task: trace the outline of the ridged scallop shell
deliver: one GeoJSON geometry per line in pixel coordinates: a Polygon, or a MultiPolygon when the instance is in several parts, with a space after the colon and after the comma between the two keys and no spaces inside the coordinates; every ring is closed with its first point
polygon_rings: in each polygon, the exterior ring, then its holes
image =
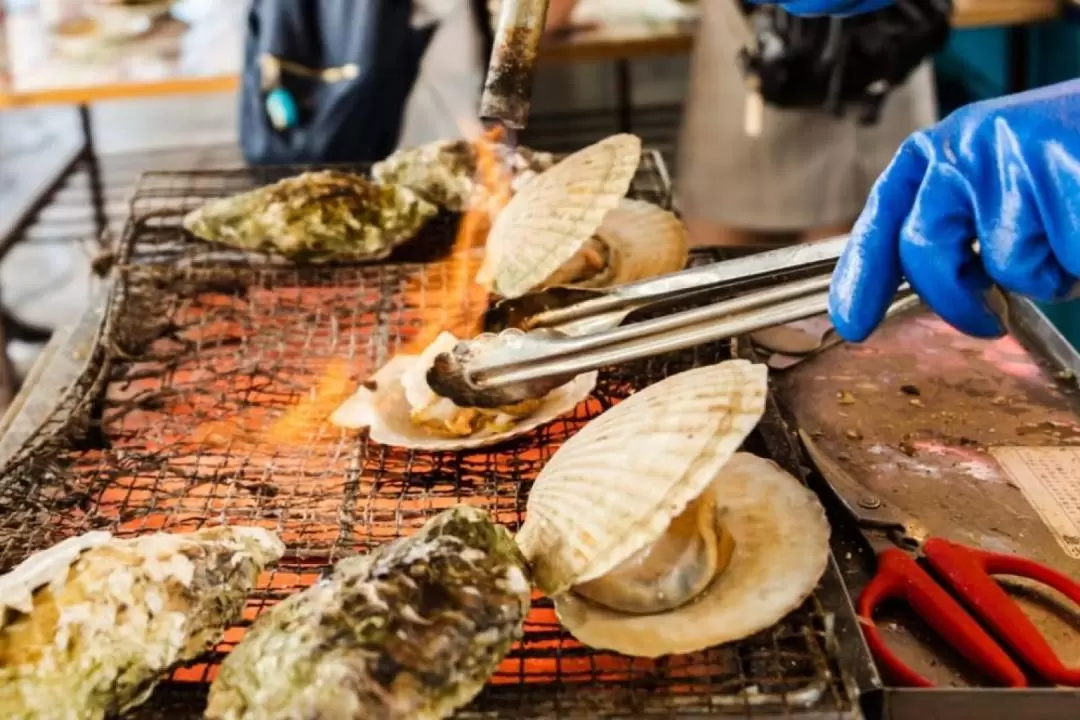
{"type": "Polygon", "coordinates": [[[767,368],[741,359],[676,374],[635,394],[590,422],[556,452],[535,481],[527,503],[526,519],[516,538],[532,567],[535,582],[546,594],[554,596],[580,583],[600,577],[663,533],[673,519],[701,494],[738,449],[763,415],[767,388],[767,368]]]}
{"type": "Polygon", "coordinates": [[[629,615],[602,608],[570,592],[556,597],[554,601],[561,623],[583,644],[632,656],[649,657],[693,652],[745,638],[773,625],[802,604],[810,596],[828,565],[830,528],[822,506],[812,491],[771,461],[746,453],[738,453],[722,468],[706,491],[716,493],[718,521],[733,538],[734,550],[730,562],[701,596],[679,609],[653,615],[629,615]]]}
{"type": "Polygon", "coordinates": [[[624,198],[617,207],[606,215],[596,234],[607,246],[611,255],[608,261],[613,273],[605,274],[599,282],[584,281],[573,284],[579,287],[606,287],[624,284],[683,270],[688,260],[688,235],[684,224],[672,213],[648,202],[624,198]]]}
{"type": "Polygon", "coordinates": [[[628,191],[640,162],[642,141],[634,135],[620,134],[608,138],[567,157],[526,184],[498,215],[489,234],[485,264],[477,280],[504,297],[517,297],[535,288],[572,257],[596,231],[610,212],[617,207],[628,191]]]}
{"type": "Polygon", "coordinates": [[[490,446],[527,433],[571,411],[581,402],[587,398],[596,385],[598,373],[594,372],[582,374],[545,396],[539,408],[532,414],[520,420],[510,429],[502,432],[484,430],[469,437],[446,437],[413,423],[410,417],[411,407],[406,398],[401,378],[420,357],[419,355],[396,355],[335,411],[331,418],[333,424],[354,429],[368,428],[370,439],[383,445],[429,451],[453,451],[490,446]]]}

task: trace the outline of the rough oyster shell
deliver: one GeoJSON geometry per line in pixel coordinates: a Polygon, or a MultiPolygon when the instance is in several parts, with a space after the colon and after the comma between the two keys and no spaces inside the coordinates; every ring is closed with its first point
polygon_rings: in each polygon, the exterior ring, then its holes
{"type": "Polygon", "coordinates": [[[477,281],[505,297],[517,297],[536,288],[576,254],[598,229],[610,211],[616,208],[627,193],[640,162],[642,142],[635,135],[618,134],[572,154],[532,180],[515,195],[495,220],[488,238],[485,262],[477,281]]]}
{"type": "Polygon", "coordinates": [[[682,511],[707,488],[756,425],[764,411],[767,386],[767,369],[743,360],[733,360],[676,374],[629,397],[585,426],[555,453],[535,481],[527,502],[526,519],[516,538],[532,567],[535,583],[548,595],[555,596],[578,584],[603,576],[641,548],[656,540],[682,511]]]}
{"type": "Polygon", "coordinates": [[[507,430],[488,428],[464,437],[448,437],[414,422],[412,416],[413,407],[408,398],[401,378],[418,363],[426,361],[422,355],[399,355],[394,357],[356,391],[330,418],[338,426],[357,429],[368,428],[370,439],[384,445],[431,451],[444,451],[470,449],[493,445],[527,433],[571,411],[590,394],[597,382],[598,373],[592,372],[580,375],[539,398],[537,408],[529,415],[514,420],[507,430]]]}
{"type": "Polygon", "coordinates": [[[438,209],[410,188],[377,184],[355,174],[337,171],[319,171],[303,173],[257,189],[230,197],[210,201],[184,217],[184,228],[201,239],[247,250],[275,252],[295,261],[314,263],[384,259],[397,247],[415,236],[427,221],[437,214],[438,209]]]}
{"type": "Polygon", "coordinates": [[[816,495],[774,463],[747,453],[737,453],[722,469],[706,491],[715,494],[719,510],[718,521],[734,540],[734,551],[728,565],[717,575],[707,590],[690,603],[672,611],[648,615],[630,615],[605,609],[569,591],[553,598],[560,621],[580,642],[595,648],[613,650],[627,655],[649,657],[692,652],[745,638],[775,624],[809,598],[828,565],[830,528],[816,495]]]}
{"type": "Polygon", "coordinates": [[[338,563],[331,576],[283,602],[258,619],[238,646],[229,654],[211,688],[207,717],[211,720],[251,720],[301,718],[424,720],[446,717],[476,696],[523,631],[523,622],[529,608],[530,588],[524,569],[524,561],[509,532],[477,508],[459,506],[439,514],[414,535],[380,547],[369,556],[349,558],[338,563]]]}
{"type": "Polygon", "coordinates": [[[5,599],[0,629],[0,706],[8,718],[62,718],[94,720],[119,714],[145,701],[159,680],[176,666],[196,658],[219,640],[225,628],[237,621],[260,572],[283,555],[285,547],[273,533],[259,528],[221,527],[180,535],[161,533],[123,540],[113,539],[106,533],[90,533],[33,556],[0,580],[0,595],[5,599]]]}
{"type": "MultiPolygon", "coordinates": [[[[372,167],[372,177],[379,182],[409,187],[431,202],[452,212],[460,212],[468,209],[475,200],[479,189],[476,177],[478,170],[478,155],[473,142],[460,140],[442,140],[415,147],[400,150],[372,167]]],[[[548,153],[538,152],[520,146],[512,150],[509,164],[515,189],[523,187],[525,183],[554,164],[554,157],[548,153]]]]}

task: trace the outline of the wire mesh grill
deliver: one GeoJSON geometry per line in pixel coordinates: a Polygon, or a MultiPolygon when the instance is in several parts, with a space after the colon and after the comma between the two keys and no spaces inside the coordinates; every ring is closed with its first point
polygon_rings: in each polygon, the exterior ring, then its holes
{"type": "MultiPolygon", "coordinates": [[[[122,536],[160,530],[179,531],[226,523],[264,526],[278,532],[289,547],[285,560],[263,580],[244,617],[247,624],[265,607],[310,584],[337,559],[412,532],[439,510],[461,502],[482,507],[513,530],[520,524],[530,483],[558,447],[584,424],[634,390],[678,372],[729,357],[727,344],[714,344],[605,371],[593,396],[570,415],[496,448],[462,452],[417,452],[378,445],[330,425],[325,418],[355,387],[419,331],[441,301],[450,269],[446,261],[391,261],[380,265],[298,268],[193,242],[178,229],[180,216],[199,203],[297,172],[296,168],[148,174],[137,191],[120,255],[121,277],[92,363],[64,407],[7,466],[0,482],[0,567],[6,568],[63,537],[103,528],[122,536]]],[[[780,624],[744,642],[691,655],[644,661],[585,649],[560,629],[549,603],[538,597],[521,642],[481,695],[460,717],[596,717],[615,716],[840,714],[851,708],[833,657],[828,618],[816,597],[780,624]]],[[[180,670],[142,712],[147,716],[196,717],[216,661],[243,635],[238,626],[205,662],[180,670]]],[[[668,206],[671,188],[658,156],[648,154],[630,194],[668,206]]],[[[457,226],[453,217],[434,221],[415,242],[422,254],[448,247],[457,226]]],[[[469,312],[483,311],[483,298],[469,312]]]]}

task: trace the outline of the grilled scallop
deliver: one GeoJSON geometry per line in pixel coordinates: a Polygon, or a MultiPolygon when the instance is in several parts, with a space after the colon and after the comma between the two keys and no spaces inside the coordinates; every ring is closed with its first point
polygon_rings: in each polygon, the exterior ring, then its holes
{"type": "Polygon", "coordinates": [[[625,198],[641,159],[641,142],[635,135],[615,135],[568,157],[532,181],[515,196],[497,218],[489,235],[485,260],[476,281],[501,296],[513,298],[535,290],[558,285],[601,288],[682,270],[689,254],[685,228],[674,214],[649,203],[625,198]]]}
{"type": "Polygon", "coordinates": [[[794,478],[767,460],[736,451],[763,414],[767,387],[765,367],[738,360],[680,373],[637,393],[591,422],[556,452],[534,484],[527,504],[527,517],[517,537],[539,587],[553,599],[561,621],[582,643],[631,655],[652,657],[693,651],[742,638],[778,622],[811,594],[827,563],[829,528],[817,498],[794,478]]]}
{"type": "Polygon", "coordinates": [[[493,445],[528,432],[572,410],[590,394],[596,383],[598,373],[592,372],[581,375],[550,391],[543,396],[491,409],[459,406],[449,399],[436,394],[428,384],[427,375],[437,356],[451,351],[459,341],[452,333],[444,332],[419,355],[397,355],[356,391],[332,416],[332,421],[339,426],[359,429],[368,428],[371,439],[381,444],[422,450],[456,450],[493,445]]]}

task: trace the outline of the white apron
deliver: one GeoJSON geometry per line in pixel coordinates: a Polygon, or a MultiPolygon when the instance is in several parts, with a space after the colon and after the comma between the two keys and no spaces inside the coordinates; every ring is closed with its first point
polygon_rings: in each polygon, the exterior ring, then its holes
{"type": "Polygon", "coordinates": [[[735,58],[743,45],[739,28],[747,23],[734,0],[712,0],[700,3],[701,19],[692,63],[691,82],[679,145],[677,188],[679,207],[686,218],[705,220],[741,230],[787,232],[843,224],[857,217],[872,185],[907,135],[936,121],[936,107],[931,64],[927,62],[887,98],[878,125],[858,127],[853,119],[834,117],[824,112],[782,110],[766,107],[760,136],[752,138],[745,134],[746,90],[735,58]]]}

